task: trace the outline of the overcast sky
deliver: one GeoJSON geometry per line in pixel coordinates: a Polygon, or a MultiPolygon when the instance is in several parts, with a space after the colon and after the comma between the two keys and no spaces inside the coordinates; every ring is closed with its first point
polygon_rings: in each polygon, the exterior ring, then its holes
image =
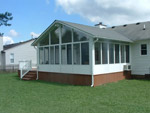
{"type": "Polygon", "coordinates": [[[7,44],[27,40],[31,38],[31,36],[36,37],[38,37],[55,19],[73,22],[92,26],[97,23],[102,22],[107,25],[110,26],[120,25],[145,21],[150,21],[150,0],[1,0],[1,4],[3,4],[0,8],[1,13],[8,11],[12,13],[14,18],[9,22],[13,25],[10,27],[0,27],[0,32],[4,32],[4,43],[7,44]]]}

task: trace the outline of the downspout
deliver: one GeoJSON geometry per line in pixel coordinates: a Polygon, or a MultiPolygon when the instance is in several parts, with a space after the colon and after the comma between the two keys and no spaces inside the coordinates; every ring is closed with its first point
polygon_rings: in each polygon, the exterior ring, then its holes
{"type": "MultiPolygon", "coordinates": [[[[93,55],[94,51],[93,53],[94,48],[94,44],[98,41],[98,37],[94,42],[93,44],[92,42],[92,58],[91,62],[92,66],[92,82],[91,87],[94,87],[94,66],[93,59],[96,59],[94,58],[93,57],[94,53],[93,55]]],[[[92,39],[92,41],[93,41],[93,40],[92,39]]]]}
{"type": "MultiPolygon", "coordinates": [[[[37,65],[36,75],[37,75],[36,79],[37,81],[39,77],[38,74],[38,66],[39,65],[37,65]]],[[[34,46],[35,50],[36,48],[37,53],[37,64],[38,64],[38,51],[37,49],[39,49],[34,46]]]]}

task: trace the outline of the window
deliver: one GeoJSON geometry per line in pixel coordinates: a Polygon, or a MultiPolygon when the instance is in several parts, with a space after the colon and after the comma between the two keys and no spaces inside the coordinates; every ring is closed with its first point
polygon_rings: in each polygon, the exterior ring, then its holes
{"type": "Polygon", "coordinates": [[[55,46],[55,64],[59,64],[59,46],[55,46]]]}
{"type": "Polygon", "coordinates": [[[44,51],[42,46],[40,49],[39,47],[39,64],[44,64],[44,51]]]}
{"type": "Polygon", "coordinates": [[[49,34],[44,35],[46,36],[42,36],[45,37],[40,41],[39,45],[40,43],[40,46],[49,45],[49,34]]]}
{"type": "Polygon", "coordinates": [[[111,44],[110,42],[109,47],[109,63],[112,64],[114,63],[114,44],[111,44]]]}
{"type": "Polygon", "coordinates": [[[124,63],[125,62],[124,55],[125,57],[124,52],[124,45],[121,45],[121,63],[124,63]]]}
{"type": "Polygon", "coordinates": [[[101,43],[97,42],[95,44],[95,64],[101,64],[101,43]]]}
{"type": "Polygon", "coordinates": [[[82,64],[84,65],[89,64],[89,43],[81,43],[81,52],[82,58],[81,56],[82,60],[82,64]]]}
{"type": "Polygon", "coordinates": [[[141,55],[147,55],[147,44],[141,44],[141,55]]]}
{"type": "Polygon", "coordinates": [[[108,62],[108,57],[107,50],[108,46],[107,48],[107,43],[102,43],[102,64],[107,64],[108,62]]]}
{"type": "Polygon", "coordinates": [[[52,46],[54,44],[59,44],[59,27],[56,27],[50,32],[51,36],[51,42],[52,46]]]}
{"type": "Polygon", "coordinates": [[[62,50],[61,48],[62,56],[61,54],[62,58],[62,64],[72,64],[72,48],[71,44],[66,44],[68,45],[62,45],[62,50]]]}
{"type": "Polygon", "coordinates": [[[44,64],[49,64],[49,47],[45,47],[44,50],[44,64]]]}
{"type": "Polygon", "coordinates": [[[67,64],[72,64],[72,48],[71,44],[68,44],[67,47],[67,64]]]}
{"type": "Polygon", "coordinates": [[[10,56],[10,63],[14,63],[14,53],[11,53],[10,56]]]}
{"type": "Polygon", "coordinates": [[[54,64],[54,46],[51,46],[50,49],[50,64],[54,64]]]}
{"type": "Polygon", "coordinates": [[[115,44],[115,63],[119,63],[119,44],[115,44]]]}
{"type": "Polygon", "coordinates": [[[73,40],[74,42],[83,41],[88,41],[87,37],[84,35],[86,34],[84,34],[79,31],[74,30],[73,33],[73,40]]]}
{"type": "Polygon", "coordinates": [[[73,60],[74,64],[80,64],[80,44],[74,44],[73,47],[73,60]]]}
{"type": "Polygon", "coordinates": [[[129,45],[127,45],[125,46],[126,50],[126,63],[129,63],[130,61],[130,57],[129,59],[130,55],[130,50],[129,45]]]}
{"type": "Polygon", "coordinates": [[[72,42],[72,32],[70,28],[65,26],[63,26],[62,29],[62,43],[67,43],[72,42]]]}
{"type": "Polygon", "coordinates": [[[66,45],[62,45],[61,48],[61,63],[63,64],[67,64],[67,52],[66,45]]]}

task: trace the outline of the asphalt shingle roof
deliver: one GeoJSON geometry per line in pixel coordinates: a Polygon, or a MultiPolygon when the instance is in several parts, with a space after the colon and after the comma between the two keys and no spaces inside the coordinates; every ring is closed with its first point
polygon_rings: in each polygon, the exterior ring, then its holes
{"type": "Polygon", "coordinates": [[[78,29],[86,32],[94,36],[95,37],[103,39],[115,40],[119,41],[132,42],[130,39],[123,35],[113,30],[109,29],[105,28],[107,29],[100,29],[99,27],[91,26],[84,25],[80,24],[73,23],[64,21],[61,21],[57,20],[58,23],[63,23],[71,26],[78,29]]]}
{"type": "Polygon", "coordinates": [[[134,41],[143,40],[150,39],[150,21],[146,22],[141,22],[132,24],[128,24],[121,26],[116,26],[113,28],[108,28],[119,33],[127,37],[131,40],[134,41]],[[145,30],[144,28],[145,25],[145,30]]]}
{"type": "MultiPolygon", "coordinates": [[[[143,22],[131,24],[128,24],[120,26],[116,26],[112,28],[113,27],[109,28],[103,29],[98,28],[100,27],[90,26],[74,23],[64,21],[56,20],[39,36],[40,40],[41,38],[45,32],[46,32],[50,29],[53,24],[58,23],[66,25],[75,29],[81,30],[82,31],[92,36],[93,37],[102,39],[111,40],[127,42],[132,42],[140,40],[150,39],[150,22],[143,22]],[[145,30],[143,30],[143,29],[145,25],[145,30]]],[[[35,41],[32,45],[36,45],[39,40],[39,39],[35,41]]]]}
{"type": "Polygon", "coordinates": [[[2,46],[4,47],[4,51],[5,50],[18,46],[31,41],[37,39],[35,38],[33,39],[31,39],[23,42],[15,43],[2,46]]]}

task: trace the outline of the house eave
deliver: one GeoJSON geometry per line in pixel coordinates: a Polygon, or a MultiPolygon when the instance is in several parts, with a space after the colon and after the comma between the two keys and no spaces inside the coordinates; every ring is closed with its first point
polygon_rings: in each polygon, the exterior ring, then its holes
{"type": "Polygon", "coordinates": [[[126,41],[128,40],[121,40],[113,39],[106,37],[94,36],[94,38],[97,38],[101,40],[114,41],[123,42],[128,43],[132,43],[134,42],[130,40],[126,41]]]}

